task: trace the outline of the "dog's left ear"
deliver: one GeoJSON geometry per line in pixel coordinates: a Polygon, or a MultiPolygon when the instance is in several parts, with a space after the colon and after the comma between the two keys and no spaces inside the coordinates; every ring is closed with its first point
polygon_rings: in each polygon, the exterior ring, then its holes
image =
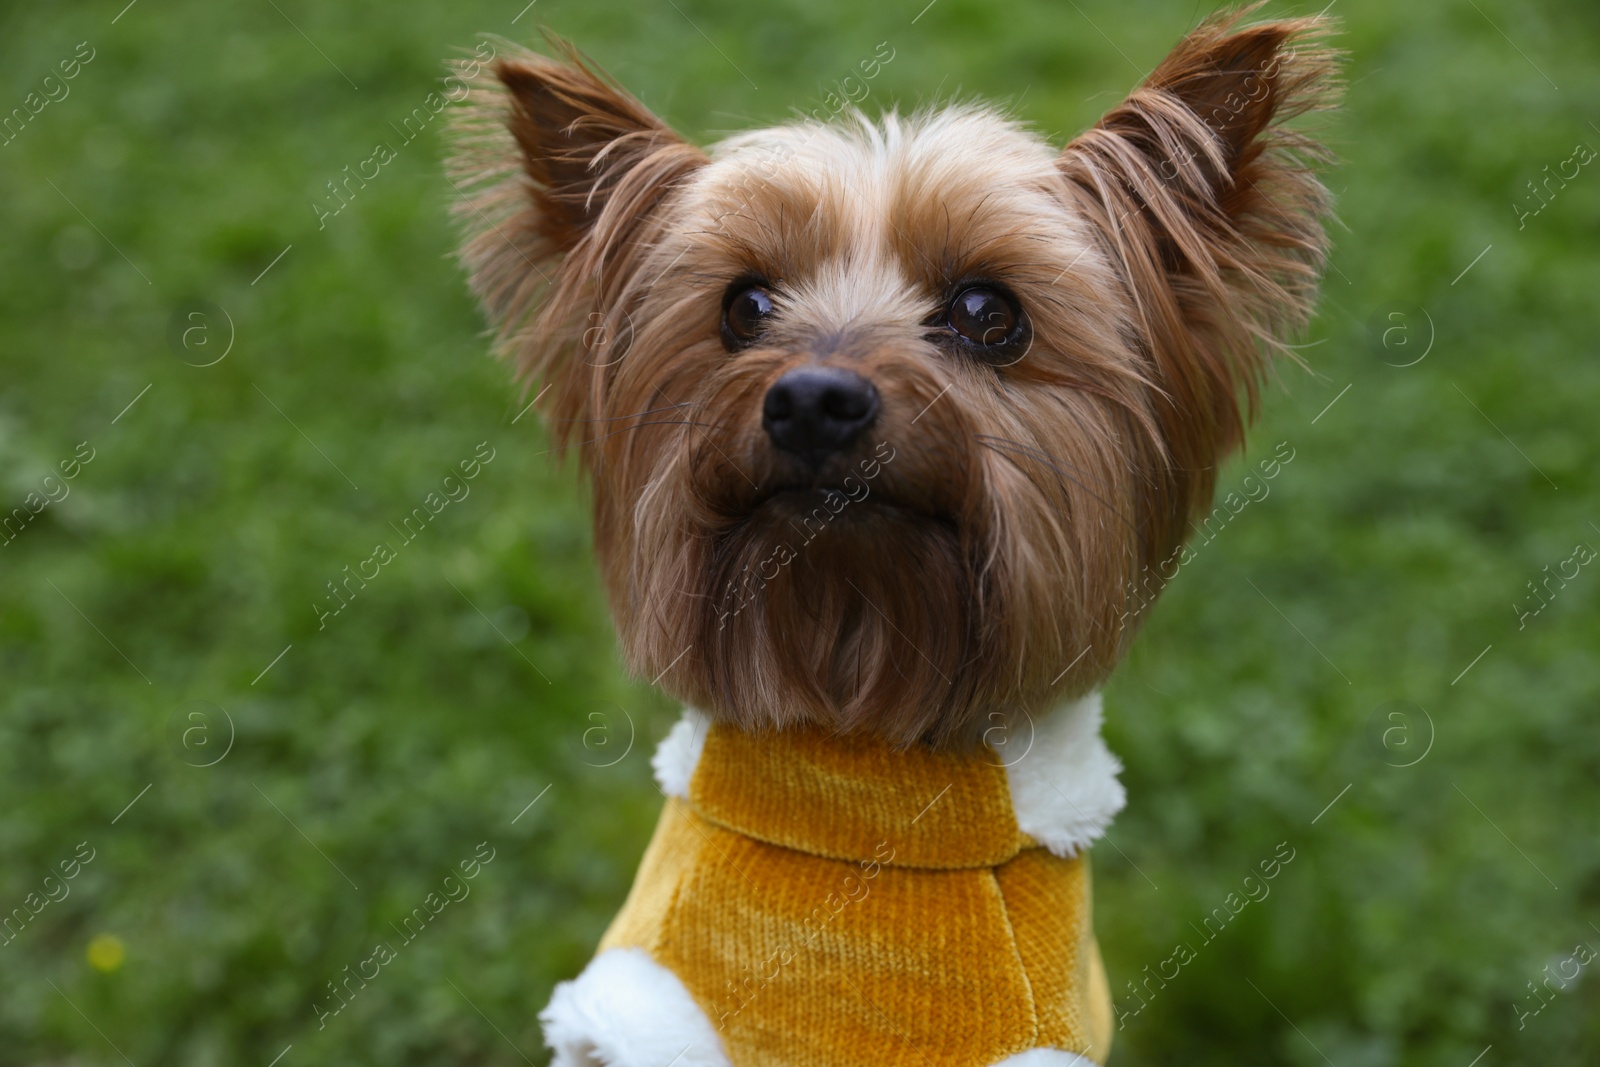
{"type": "Polygon", "coordinates": [[[1309,319],[1327,246],[1323,225],[1331,203],[1313,168],[1328,162],[1327,153],[1304,133],[1285,126],[1286,120],[1334,105],[1336,53],[1319,44],[1333,24],[1319,17],[1241,25],[1257,5],[1211,17],[1194,29],[1124,102],[1067,146],[1059,160],[1073,204],[1093,225],[1107,258],[1122,274],[1135,320],[1129,324],[1149,353],[1148,373],[1161,391],[1155,415],[1165,441],[1167,475],[1149,548],[1156,556],[1176,548],[1189,517],[1210,504],[1216,464],[1240,441],[1267,358],[1309,319]]]}
{"type": "Polygon", "coordinates": [[[555,390],[547,406],[557,442],[590,411],[601,368],[611,360],[619,329],[598,309],[615,307],[617,291],[631,278],[663,201],[681,181],[706,162],[706,157],[565,42],[552,36],[549,42],[564,62],[504,44],[488,68],[469,61],[456,65],[469,90],[453,121],[455,149],[449,171],[459,197],[453,208],[467,234],[461,253],[473,287],[498,333],[498,349],[515,360],[523,377],[543,380],[555,390]]]}

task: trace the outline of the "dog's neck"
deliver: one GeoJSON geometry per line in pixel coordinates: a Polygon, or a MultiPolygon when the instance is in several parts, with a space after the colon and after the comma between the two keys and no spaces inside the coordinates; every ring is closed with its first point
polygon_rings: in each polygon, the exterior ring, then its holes
{"type": "Polygon", "coordinates": [[[1011,725],[1002,744],[982,744],[960,752],[895,748],[882,740],[862,735],[836,736],[814,728],[747,733],[690,710],[665,738],[652,761],[660,788],[670,797],[687,801],[706,819],[756,839],[831,858],[860,861],[881,860],[886,847],[899,865],[947,868],[994,866],[1034,843],[1070,857],[1102,835],[1126,799],[1116,776],[1122,767],[1100,739],[1101,706],[1098,693],[1062,706],[1045,718],[1011,725]]]}

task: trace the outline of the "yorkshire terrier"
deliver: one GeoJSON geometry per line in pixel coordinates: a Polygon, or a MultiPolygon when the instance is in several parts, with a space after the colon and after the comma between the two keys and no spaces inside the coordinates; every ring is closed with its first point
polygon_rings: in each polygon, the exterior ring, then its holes
{"type": "Polygon", "coordinates": [[[626,662],[690,707],[652,761],[667,803],[629,898],[582,975],[559,986],[541,1018],[558,1066],[649,1067],[1043,1066],[1105,1062],[1114,1027],[1108,984],[1092,932],[1086,850],[1124,803],[1118,763],[1101,742],[1098,689],[1125,651],[1197,515],[1209,508],[1219,463],[1240,444],[1267,367],[1311,316],[1331,203],[1315,172],[1329,156],[1295,119],[1336,102],[1336,60],[1323,17],[1249,23],[1254,7],[1206,19],[1120,104],[1061,149],[991,107],[971,105],[778,125],[696,148],[561,41],[559,59],[503,50],[459,109],[454,167],[470,282],[560,446],[574,445],[592,484],[596,550],[626,662]]]}

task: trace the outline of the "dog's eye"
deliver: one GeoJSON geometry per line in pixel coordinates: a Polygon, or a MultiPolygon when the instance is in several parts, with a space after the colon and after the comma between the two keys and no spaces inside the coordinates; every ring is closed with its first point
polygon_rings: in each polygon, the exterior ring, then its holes
{"type": "Polygon", "coordinates": [[[732,290],[725,302],[721,330],[726,347],[731,351],[747,346],[759,335],[765,320],[775,311],[770,293],[761,285],[746,285],[732,290]]]}
{"type": "Polygon", "coordinates": [[[950,304],[946,313],[947,324],[951,330],[970,341],[980,345],[991,347],[1006,344],[1016,338],[1021,320],[1020,312],[1012,300],[996,290],[982,287],[971,287],[959,293],[950,304]]]}

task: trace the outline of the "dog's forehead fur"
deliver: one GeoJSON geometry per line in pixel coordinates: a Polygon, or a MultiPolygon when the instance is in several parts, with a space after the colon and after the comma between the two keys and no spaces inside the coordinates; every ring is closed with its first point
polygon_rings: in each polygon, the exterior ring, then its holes
{"type": "Polygon", "coordinates": [[[683,243],[700,243],[722,252],[731,268],[782,282],[794,318],[825,315],[820,325],[835,329],[861,321],[916,323],[947,297],[947,287],[964,280],[1002,281],[1015,286],[1067,281],[1067,268],[1080,278],[1105,265],[1084,224],[1068,210],[1065,181],[1056,163],[1059,149],[988,107],[954,106],[906,117],[890,113],[875,121],[857,113],[835,123],[802,122],[736,135],[712,147],[710,161],[681,190],[675,235],[664,240],[663,256],[683,255],[683,243]]]}

